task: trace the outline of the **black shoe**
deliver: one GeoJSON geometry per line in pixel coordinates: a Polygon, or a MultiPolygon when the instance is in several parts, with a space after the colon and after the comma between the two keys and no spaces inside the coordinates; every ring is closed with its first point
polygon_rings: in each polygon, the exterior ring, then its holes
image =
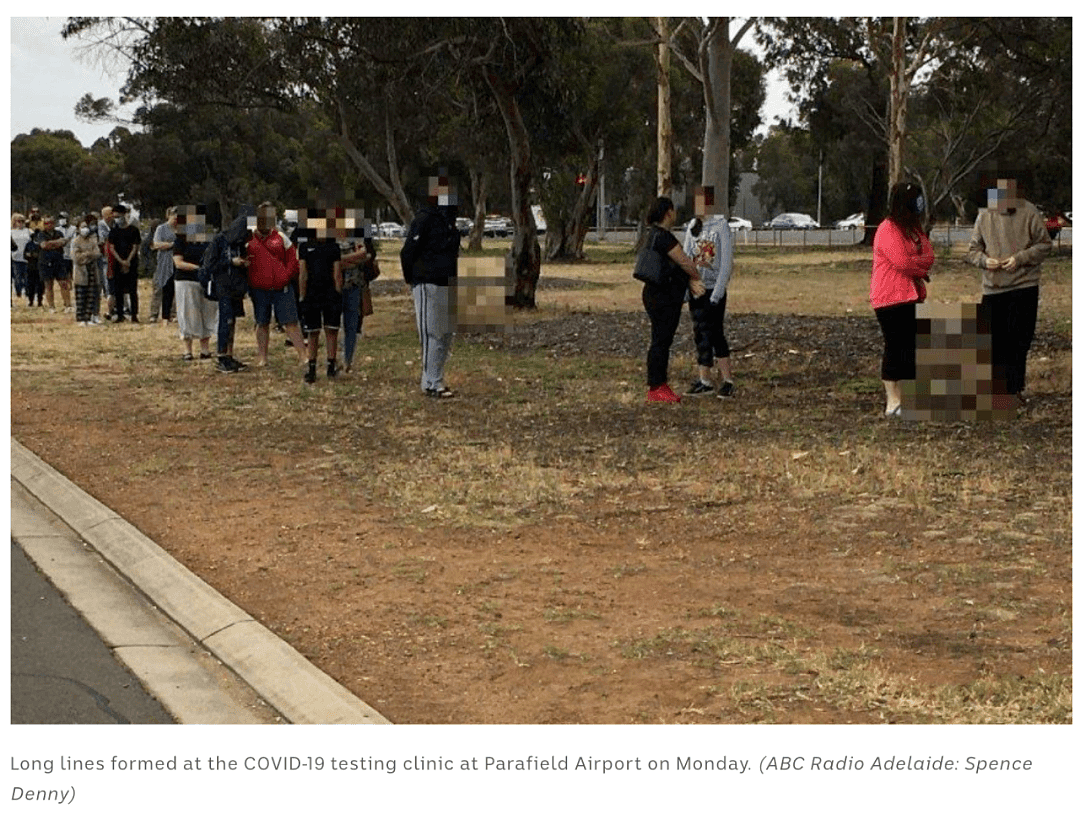
{"type": "Polygon", "coordinates": [[[200,352],[200,360],[208,360],[214,356],[208,352],[200,352]]]}
{"type": "Polygon", "coordinates": [[[725,381],[717,391],[717,396],[721,398],[729,398],[733,396],[735,390],[733,382],[725,381]]]}
{"type": "Polygon", "coordinates": [[[316,362],[309,360],[307,370],[304,376],[304,380],[306,383],[313,384],[316,380],[316,362]]]}
{"type": "Polygon", "coordinates": [[[425,389],[425,395],[430,398],[443,399],[453,398],[456,394],[448,388],[445,387],[437,389],[425,389]]]}
{"type": "Polygon", "coordinates": [[[715,390],[714,386],[698,379],[689,388],[686,393],[688,395],[700,395],[709,393],[715,390]]]}
{"type": "Polygon", "coordinates": [[[239,372],[240,370],[236,363],[227,357],[219,357],[217,361],[216,368],[219,372],[228,373],[232,373],[239,372]]]}
{"type": "Polygon", "coordinates": [[[235,367],[235,371],[243,371],[247,370],[247,365],[243,362],[236,359],[231,356],[226,356],[226,358],[231,365],[235,367]]]}
{"type": "Polygon", "coordinates": [[[337,374],[337,368],[335,359],[328,359],[327,364],[327,368],[326,373],[328,378],[334,378],[337,374]]]}

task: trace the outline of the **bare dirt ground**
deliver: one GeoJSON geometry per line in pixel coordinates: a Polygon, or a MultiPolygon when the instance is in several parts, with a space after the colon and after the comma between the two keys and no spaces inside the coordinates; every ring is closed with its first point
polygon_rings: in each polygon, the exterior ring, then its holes
{"type": "MultiPolygon", "coordinates": [[[[419,396],[409,305],[389,278],[352,375],[308,388],[276,335],[271,369],[219,376],[209,362],[181,363],[174,329],[148,325],[79,329],[66,317],[18,306],[12,310],[11,425],[15,437],[140,528],[176,558],[396,723],[1071,722],[1071,334],[1051,309],[1041,319],[1028,379],[1035,401],[1014,422],[914,425],[879,417],[879,334],[873,316],[732,311],[729,324],[740,392],[734,400],[696,399],[675,407],[646,407],[639,380],[648,327],[639,310],[571,311],[590,289],[552,277],[548,301],[566,305],[507,334],[460,336],[448,373],[461,397],[438,403],[419,396]]],[[[693,376],[686,319],[671,370],[681,385],[693,376]]],[[[1046,278],[1067,307],[1071,263],[1046,278]]],[[[245,324],[237,354],[249,361],[254,342],[245,324]]],[[[588,280],[587,269],[569,267],[556,273],[570,281],[588,280]]]]}

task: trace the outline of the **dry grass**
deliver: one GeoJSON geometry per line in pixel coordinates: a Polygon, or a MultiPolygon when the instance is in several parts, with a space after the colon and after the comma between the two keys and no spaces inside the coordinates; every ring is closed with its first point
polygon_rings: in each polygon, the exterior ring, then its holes
{"type": "MultiPolygon", "coordinates": [[[[31,422],[59,395],[97,397],[108,386],[150,422],[144,453],[131,457],[122,472],[145,483],[221,472],[241,485],[272,485],[283,469],[350,491],[358,505],[383,507],[399,529],[464,531],[475,540],[564,522],[641,535],[627,557],[606,556],[596,570],[610,586],[646,588],[668,565],[683,566],[688,577],[723,575],[730,565],[745,564],[759,579],[770,571],[755,558],[783,557],[789,541],[815,561],[836,560],[835,579],[825,583],[843,593],[848,579],[887,598],[939,599],[931,610],[979,630],[970,651],[953,641],[931,650],[937,656],[969,655],[986,675],[945,686],[920,680],[905,652],[859,630],[842,642],[802,608],[786,611],[775,587],[776,608],[751,610],[711,599],[675,603],[666,621],[643,629],[616,625],[604,646],[568,634],[578,627],[620,622],[611,609],[570,586],[575,571],[537,559],[502,560],[452,587],[476,609],[471,623],[442,606],[418,607],[406,616],[409,626],[431,637],[468,623],[486,657],[511,659],[516,669],[552,662],[565,670],[611,673],[625,660],[656,669],[677,661],[698,670],[701,696],[724,701],[747,721],[782,721],[820,709],[897,722],[1070,722],[1070,605],[1045,585],[1069,571],[1071,499],[1070,422],[1058,408],[1037,408],[1009,425],[888,426],[873,416],[880,388],[868,353],[867,374],[851,375],[804,404],[813,389],[777,385],[790,365],[738,362],[740,397],[736,405],[684,404],[679,410],[642,408],[637,365],[620,358],[553,358],[544,352],[510,352],[459,339],[449,370],[464,390],[461,404],[434,406],[415,391],[418,351],[408,297],[378,299],[351,379],[305,387],[277,337],[271,369],[242,376],[216,376],[207,364],[183,365],[174,327],[74,328],[68,318],[17,308],[12,313],[12,383],[31,422]],[[995,669],[994,656],[977,642],[988,631],[1005,645],[1032,650],[1052,637],[1060,647],[995,669]],[[251,444],[239,466],[220,468],[209,445],[219,438],[251,444]],[[541,606],[525,617],[514,612],[508,589],[533,587],[542,580],[541,606]],[[753,536],[755,546],[700,554],[714,536],[753,536]],[[688,527],[668,545],[647,527],[653,518],[688,527]],[[1029,621],[1014,639],[1008,627],[1029,621]]],[[[789,253],[740,251],[728,312],[867,315],[868,250],[789,253]]],[[[545,291],[542,309],[523,320],[536,324],[577,311],[640,310],[640,289],[628,276],[629,250],[594,249],[595,264],[546,266],[545,277],[589,281],[590,288],[545,291]]],[[[1071,331],[1071,259],[1048,263],[1041,293],[1040,322],[1065,335],[1071,331]]],[[[388,538],[396,556],[385,572],[402,587],[440,587],[440,561],[388,538]]],[[[1071,394],[1071,352],[1058,349],[1032,357],[1029,380],[1038,395],[1071,394]]],[[[930,289],[935,301],[977,301],[978,276],[955,259],[943,255],[930,289]]],[[[357,568],[332,585],[344,595],[363,577],[357,568]]],[[[673,360],[673,373],[690,376],[694,366],[685,352],[673,360]]],[[[249,354],[251,332],[245,323],[239,333],[241,358],[249,354]]],[[[399,278],[391,249],[384,277],[399,278]]],[[[12,426],[17,438],[34,434],[32,425],[12,426]]],[[[912,649],[936,643],[930,636],[909,641],[912,649]]]]}

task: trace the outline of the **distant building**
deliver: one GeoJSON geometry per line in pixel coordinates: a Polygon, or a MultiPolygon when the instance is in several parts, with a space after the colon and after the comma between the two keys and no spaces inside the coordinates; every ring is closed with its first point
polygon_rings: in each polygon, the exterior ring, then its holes
{"type": "Polygon", "coordinates": [[[758,198],[753,195],[752,190],[753,185],[759,180],[759,174],[751,172],[745,172],[740,175],[738,195],[733,210],[733,215],[747,219],[757,226],[769,220],[771,216],[767,214],[764,206],[758,198]]]}

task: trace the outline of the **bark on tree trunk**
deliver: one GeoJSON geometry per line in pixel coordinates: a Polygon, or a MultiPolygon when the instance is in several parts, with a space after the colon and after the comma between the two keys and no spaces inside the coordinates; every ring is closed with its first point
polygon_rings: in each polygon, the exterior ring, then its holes
{"type": "Polygon", "coordinates": [[[910,83],[907,74],[905,55],[906,18],[894,17],[891,47],[890,94],[889,117],[889,174],[888,183],[889,189],[900,180],[903,173],[903,161],[906,132],[906,116],[910,83]]]}
{"type": "Polygon", "coordinates": [[[514,285],[513,305],[522,308],[536,308],[535,294],[540,272],[540,249],[529,197],[532,180],[532,161],[529,135],[512,89],[490,68],[484,68],[484,77],[495,98],[506,129],[511,156],[510,173],[512,212],[515,228],[510,269],[514,285]]]}
{"type": "Polygon", "coordinates": [[[473,225],[470,230],[467,251],[482,251],[483,234],[486,212],[486,196],[487,178],[485,172],[470,168],[470,180],[474,211],[473,225]]]}
{"type": "Polygon", "coordinates": [[[413,211],[401,184],[395,165],[395,158],[393,134],[388,122],[387,127],[387,140],[392,182],[386,181],[373,166],[369,160],[352,141],[349,132],[343,103],[339,99],[338,104],[339,116],[337,120],[338,137],[347,155],[356,167],[388,202],[402,220],[406,227],[412,222],[413,211]]]}
{"type": "Polygon", "coordinates": [[[702,185],[714,187],[714,194],[719,213],[729,216],[730,126],[731,71],[734,47],[729,38],[729,18],[718,18],[716,27],[710,34],[705,46],[701,68],[706,106],[706,118],[703,151],[702,185]]]}
{"type": "Polygon", "coordinates": [[[656,47],[657,81],[657,196],[670,196],[672,191],[671,150],[672,135],[670,107],[670,50],[667,42],[669,35],[666,17],[658,17],[653,21],[660,39],[656,47]]]}
{"type": "Polygon", "coordinates": [[[549,261],[559,259],[582,260],[585,256],[583,250],[584,240],[590,226],[591,211],[596,196],[599,173],[599,149],[593,149],[589,172],[584,185],[576,200],[570,219],[560,226],[554,226],[552,221],[548,222],[545,245],[546,249],[545,260],[549,261]]]}

